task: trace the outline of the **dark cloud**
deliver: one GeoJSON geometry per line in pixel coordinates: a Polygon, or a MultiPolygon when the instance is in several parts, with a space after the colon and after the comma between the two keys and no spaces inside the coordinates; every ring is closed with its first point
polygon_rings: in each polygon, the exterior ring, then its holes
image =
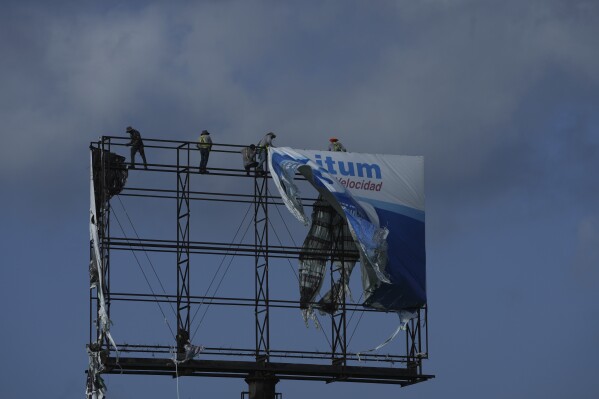
{"type": "MultiPolygon", "coordinates": [[[[572,314],[570,322],[584,324],[583,310],[592,314],[596,276],[599,197],[594,171],[599,170],[599,120],[596,109],[599,102],[599,5],[594,1],[506,1],[498,2],[425,0],[417,1],[271,2],[221,1],[181,2],[168,6],[160,2],[5,2],[0,15],[0,127],[4,144],[0,147],[0,176],[5,192],[0,204],[10,211],[2,223],[5,259],[28,268],[4,268],[4,281],[31,279],[46,301],[55,292],[33,273],[49,252],[57,259],[64,248],[66,260],[50,262],[65,274],[77,270],[76,284],[83,284],[86,264],[88,158],[87,145],[101,135],[125,135],[124,128],[133,124],[146,137],[194,140],[202,129],[210,129],[216,142],[255,143],[267,130],[278,132],[277,145],[324,150],[329,135],[337,135],[351,151],[425,155],[431,296],[441,333],[433,337],[440,351],[436,365],[447,375],[473,372],[452,364],[461,354],[454,348],[468,347],[455,325],[472,323],[461,307],[480,297],[472,312],[480,321],[483,333],[472,337],[476,349],[464,354],[471,361],[483,362],[482,353],[488,350],[511,367],[519,358],[510,344],[516,342],[529,359],[540,358],[550,365],[548,340],[560,341],[559,326],[544,321],[554,312],[572,314]],[[512,321],[526,326],[523,343],[512,333],[505,339],[496,331],[515,328],[512,321]],[[584,299],[581,312],[572,312],[560,297],[584,299]],[[528,345],[537,335],[546,337],[542,344],[528,345]],[[29,239],[37,244],[36,251],[27,251],[29,239]],[[528,307],[533,316],[527,319],[520,307],[528,307]]],[[[518,397],[517,393],[538,394],[549,366],[544,366],[527,381],[521,381],[496,395],[518,397]]],[[[421,389],[427,394],[464,390],[448,379],[421,389]]],[[[60,302],[73,315],[77,311],[67,298],[81,294],[72,287],[61,293],[60,302]]],[[[35,329],[17,310],[10,310],[8,317],[35,329]]],[[[589,345],[585,330],[573,330],[572,335],[589,345]]],[[[69,354],[69,360],[86,362],[83,351],[69,354]]],[[[571,366],[566,380],[587,371],[571,366]]],[[[1,390],[14,394],[24,382],[1,390]]],[[[77,323],[63,314],[57,323],[77,323]]],[[[7,288],[2,291],[7,302],[14,291],[7,288]]],[[[578,384],[592,393],[598,385],[578,384]]],[[[554,397],[564,396],[561,387],[554,387],[554,397]]],[[[495,380],[478,375],[487,387],[495,380]]],[[[45,268],[42,278],[53,278],[45,268]]],[[[562,354],[561,364],[572,362],[562,354]]],[[[158,156],[148,149],[148,158],[158,156]]]]}

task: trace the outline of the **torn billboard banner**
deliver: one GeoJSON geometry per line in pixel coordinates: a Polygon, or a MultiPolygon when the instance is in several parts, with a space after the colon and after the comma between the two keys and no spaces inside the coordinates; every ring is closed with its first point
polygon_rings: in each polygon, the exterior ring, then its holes
{"type": "Polygon", "coordinates": [[[424,184],[424,159],[420,156],[408,156],[301,150],[282,147],[269,149],[269,166],[274,181],[288,210],[304,224],[309,225],[309,218],[305,215],[298,188],[294,181],[296,172],[301,173],[307,180],[347,223],[360,254],[363,287],[365,292],[365,306],[396,311],[420,307],[426,304],[426,278],[424,184]]]}

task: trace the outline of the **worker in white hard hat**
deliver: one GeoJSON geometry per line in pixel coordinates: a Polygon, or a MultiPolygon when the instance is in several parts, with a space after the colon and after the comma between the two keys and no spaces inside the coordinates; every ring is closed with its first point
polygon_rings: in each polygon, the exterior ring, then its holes
{"type": "Polygon", "coordinates": [[[264,166],[265,160],[266,162],[267,152],[269,147],[275,147],[272,142],[277,136],[274,132],[269,132],[261,139],[257,145],[257,152],[258,164],[256,169],[260,174],[265,175],[266,173],[264,166]]]}
{"type": "Polygon", "coordinates": [[[212,146],[212,142],[210,134],[207,130],[203,130],[198,140],[197,147],[199,150],[201,155],[201,159],[199,167],[199,173],[203,174],[210,173],[206,170],[209,156],[212,146]]]}

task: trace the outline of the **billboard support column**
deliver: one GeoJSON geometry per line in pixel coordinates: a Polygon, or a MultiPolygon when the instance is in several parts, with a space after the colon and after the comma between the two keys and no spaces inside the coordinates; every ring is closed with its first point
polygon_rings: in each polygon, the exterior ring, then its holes
{"type": "Polygon", "coordinates": [[[347,285],[346,278],[346,263],[347,257],[345,253],[343,226],[344,222],[341,218],[334,218],[339,221],[332,226],[332,246],[330,272],[331,278],[332,310],[331,314],[332,336],[331,344],[332,348],[332,364],[345,366],[347,359],[347,351],[346,330],[347,326],[346,311],[346,289],[347,285]]]}
{"type": "Polygon", "coordinates": [[[185,358],[185,346],[190,340],[190,255],[189,247],[190,243],[190,200],[189,196],[190,188],[190,146],[188,142],[187,144],[181,144],[177,149],[177,262],[177,334],[176,338],[177,350],[177,359],[181,360],[185,358]]]}
{"type": "Polygon", "coordinates": [[[255,238],[255,353],[256,361],[265,363],[269,361],[270,349],[269,322],[269,279],[268,228],[268,178],[265,176],[258,176],[254,178],[254,216],[255,238]]]}

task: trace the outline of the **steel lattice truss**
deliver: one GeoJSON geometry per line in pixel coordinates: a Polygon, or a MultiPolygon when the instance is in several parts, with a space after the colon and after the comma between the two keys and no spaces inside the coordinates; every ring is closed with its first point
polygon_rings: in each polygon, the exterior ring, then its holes
{"type": "MultiPolygon", "coordinates": [[[[270,298],[269,261],[275,259],[297,260],[301,247],[289,245],[275,245],[269,242],[269,233],[273,228],[269,220],[269,212],[274,207],[284,207],[279,198],[268,193],[269,176],[247,176],[244,169],[209,168],[210,174],[226,178],[253,179],[254,193],[234,193],[190,190],[190,178],[199,172],[198,166],[191,164],[190,158],[197,153],[195,142],[145,139],[145,146],[156,153],[176,154],[176,164],[148,163],[148,169],[139,173],[158,174],[172,174],[177,187],[126,187],[120,195],[134,198],[160,198],[176,203],[176,217],[177,233],[173,239],[128,238],[111,231],[111,201],[103,197],[100,202],[98,226],[102,261],[104,266],[105,294],[109,311],[121,302],[137,303],[154,302],[175,307],[177,319],[174,341],[159,345],[138,343],[117,343],[120,355],[118,360],[106,339],[101,347],[105,373],[126,374],[174,375],[173,347],[177,358],[182,359],[185,354],[184,346],[192,335],[190,313],[193,306],[209,302],[211,305],[254,308],[255,328],[255,347],[205,347],[199,359],[188,361],[179,365],[179,375],[219,377],[254,378],[273,381],[273,385],[280,379],[360,382],[408,385],[424,381],[435,376],[422,374],[423,359],[428,358],[428,328],[426,308],[419,309],[417,317],[408,323],[403,352],[398,354],[354,353],[348,351],[347,315],[351,313],[366,313],[379,311],[344,301],[329,318],[331,324],[328,350],[317,351],[271,348],[271,324],[278,322],[271,311],[277,309],[291,309],[299,313],[299,300],[285,300],[270,298]],[[111,255],[113,251],[140,251],[163,253],[176,253],[176,293],[153,293],[111,292],[111,255]],[[254,257],[254,297],[201,296],[196,293],[190,283],[190,256],[223,255],[233,253],[238,257],[254,257]],[[254,244],[190,240],[190,202],[201,201],[253,205],[254,244]]],[[[100,141],[92,143],[92,147],[107,151],[123,150],[128,140],[122,137],[103,136],[100,141]]],[[[90,345],[96,342],[100,332],[95,321],[98,308],[98,298],[90,294],[90,345]]],[[[215,144],[212,151],[220,156],[238,157],[241,145],[215,144]]],[[[344,249],[338,245],[327,255],[343,264],[344,249]]],[[[330,274],[335,279],[342,278],[340,286],[345,287],[343,270],[334,268],[331,260],[330,274]]],[[[105,177],[110,166],[103,163],[93,172],[105,177]]]]}

